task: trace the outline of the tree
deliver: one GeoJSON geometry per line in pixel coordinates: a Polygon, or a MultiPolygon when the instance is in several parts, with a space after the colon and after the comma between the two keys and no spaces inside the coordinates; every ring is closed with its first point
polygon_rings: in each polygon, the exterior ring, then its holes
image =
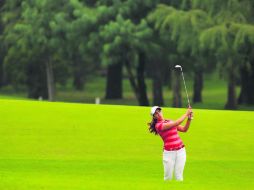
{"type": "MultiPolygon", "coordinates": [[[[146,73],[151,73],[150,75],[153,81],[153,105],[157,105],[164,106],[163,93],[163,84],[165,76],[168,76],[168,56],[167,58],[168,53],[162,45],[163,41],[158,38],[157,31],[151,26],[153,25],[148,24],[149,28],[152,32],[152,34],[145,43],[149,42],[146,48],[146,62],[145,67],[148,68],[152,68],[151,71],[146,69],[146,73]]],[[[138,24],[144,17],[146,21],[149,22],[149,18],[148,20],[147,17],[151,11],[152,11],[156,8],[157,4],[162,2],[168,4],[173,4],[177,6],[178,2],[172,1],[165,1],[157,0],[153,1],[147,0],[146,1],[140,0],[130,0],[125,3],[126,6],[123,6],[121,14],[122,14],[124,18],[128,18],[132,20],[133,23],[138,24]]],[[[143,94],[145,95],[145,90],[143,90],[143,94]]]]}
{"type": "Polygon", "coordinates": [[[73,76],[73,86],[78,90],[83,90],[84,88],[85,82],[88,76],[96,67],[96,63],[94,63],[92,57],[91,49],[88,45],[89,41],[89,35],[93,32],[97,30],[97,19],[99,12],[96,8],[87,6],[86,4],[93,6],[92,2],[88,1],[89,2],[85,1],[86,5],[82,3],[77,0],[70,1],[69,14],[70,19],[67,21],[66,30],[65,28],[66,34],[66,50],[67,58],[71,64],[71,68],[73,76]]]}
{"type": "Polygon", "coordinates": [[[198,1],[194,1],[197,5],[206,9],[208,8],[210,14],[213,21],[212,26],[203,31],[200,36],[200,40],[201,48],[209,50],[214,52],[219,63],[220,71],[227,80],[228,82],[227,102],[225,106],[226,109],[237,109],[236,92],[235,87],[238,74],[244,62],[243,58],[246,54],[242,54],[240,49],[247,45],[246,42],[253,44],[254,42],[254,26],[248,23],[243,10],[249,5],[247,1],[242,2],[238,1],[229,0],[222,3],[218,1],[213,6],[209,7],[208,4],[202,3],[198,1]],[[220,5],[218,11],[214,7],[219,5],[220,5]]]}
{"type": "MultiPolygon", "coordinates": [[[[176,61],[183,59],[179,63],[189,70],[191,69],[194,70],[194,89],[193,102],[202,102],[202,97],[201,93],[203,86],[203,79],[202,75],[205,65],[201,62],[202,56],[198,47],[199,38],[198,37],[201,31],[209,25],[209,18],[207,14],[202,10],[198,9],[189,9],[185,10],[185,6],[181,6],[179,10],[171,6],[162,5],[158,5],[157,9],[151,14],[149,18],[155,23],[155,28],[169,35],[169,40],[175,44],[175,53],[179,57],[173,61],[177,64],[176,61]],[[186,57],[184,59],[180,57],[186,57]]],[[[173,106],[182,106],[179,98],[180,94],[180,89],[178,85],[180,84],[179,79],[174,80],[173,89],[173,106]]]]}
{"type": "Polygon", "coordinates": [[[238,103],[241,104],[253,105],[254,103],[254,60],[254,49],[252,44],[247,43],[245,43],[250,45],[245,45],[242,49],[243,54],[246,54],[246,57],[244,58],[244,62],[240,69],[241,83],[240,81],[241,89],[240,94],[238,98],[238,103]]]}
{"type": "Polygon", "coordinates": [[[114,23],[113,21],[103,27],[100,34],[104,41],[102,56],[103,63],[106,64],[118,63],[122,61],[126,69],[129,79],[131,86],[138,101],[140,105],[148,105],[148,99],[145,92],[145,86],[143,74],[144,70],[144,54],[141,53],[146,51],[145,50],[144,46],[142,46],[143,43],[151,33],[144,20],[138,25],[133,24],[131,20],[124,20],[122,16],[118,15],[116,20],[114,23]],[[136,69],[137,73],[137,80],[132,70],[132,64],[137,65],[136,69]]]}
{"type": "MultiPolygon", "coordinates": [[[[133,24],[137,25],[141,24],[142,19],[146,16],[149,11],[154,8],[157,1],[152,1],[148,0],[144,1],[139,0],[137,1],[132,0],[128,1],[121,0],[117,1],[99,1],[98,5],[106,5],[111,14],[105,12],[108,16],[105,18],[110,18],[109,22],[103,24],[108,26],[111,21],[116,22],[118,17],[121,16],[123,20],[130,20],[133,24]]],[[[107,77],[106,98],[122,98],[122,90],[118,90],[122,88],[122,75],[118,73],[122,73],[122,66],[124,66],[123,61],[119,60],[119,62],[109,63],[108,61],[107,66],[108,73],[107,77]]],[[[144,102],[142,104],[148,105],[148,100],[146,92],[146,87],[144,77],[145,69],[148,61],[147,56],[147,51],[144,50],[144,48],[137,48],[136,51],[138,63],[137,64],[137,86],[140,86],[135,88],[135,80],[131,79],[133,77],[129,77],[132,85],[135,92],[139,91],[140,100],[144,102]]],[[[130,66],[131,68],[135,66],[131,62],[130,66]]],[[[132,75],[135,77],[130,71],[128,75],[132,75]]]]}
{"type": "MultiPolygon", "coordinates": [[[[245,39],[246,40],[243,47],[241,48],[240,48],[243,55],[245,54],[244,58],[244,64],[242,65],[240,73],[241,77],[241,81],[240,86],[241,84],[241,90],[240,94],[238,98],[238,104],[244,104],[253,105],[254,103],[254,55],[253,44],[252,44],[245,39]]],[[[249,1],[247,0],[247,2],[250,6],[247,7],[247,11],[245,11],[246,18],[248,22],[249,23],[253,25],[254,21],[254,3],[253,1],[249,1]]]]}
{"type": "MultiPolygon", "coordinates": [[[[6,64],[5,60],[7,59],[6,55],[9,51],[11,54],[15,54],[15,50],[14,49],[10,47],[8,43],[12,40],[14,41],[18,39],[14,35],[10,35],[8,38],[8,35],[13,29],[16,23],[20,22],[21,12],[21,5],[22,1],[20,0],[16,0],[12,1],[2,1],[1,8],[1,15],[2,33],[0,37],[2,42],[0,46],[1,46],[2,72],[2,76],[3,82],[4,84],[8,84],[13,83],[15,89],[17,89],[20,83],[21,84],[22,84],[24,77],[23,73],[18,72],[24,68],[22,67],[15,67],[14,65],[10,65],[6,64]],[[15,40],[12,39],[15,38],[15,40]]],[[[17,54],[21,54],[21,52],[17,52],[17,54]]]]}
{"type": "MultiPolygon", "coordinates": [[[[40,69],[44,69],[46,76],[48,96],[50,101],[54,101],[55,89],[55,82],[54,69],[59,64],[66,64],[66,61],[59,61],[60,55],[64,50],[57,48],[64,47],[64,32],[63,30],[67,16],[64,7],[59,6],[59,1],[38,1],[34,2],[28,1],[22,1],[21,6],[21,15],[17,22],[16,22],[6,31],[5,40],[6,44],[9,48],[5,60],[5,64],[7,68],[10,67],[20,68],[18,72],[24,80],[28,82],[28,87],[40,89],[44,86],[44,80],[37,83],[31,82],[34,79],[26,79],[28,76],[24,73],[41,73],[40,69]],[[33,85],[39,85],[43,84],[42,86],[37,88],[33,85]],[[38,66],[38,64],[43,64],[43,66],[38,66]]],[[[43,77],[39,77],[38,79],[43,79],[43,77]]],[[[12,74],[14,72],[9,69],[12,74]]],[[[30,95],[34,96],[33,93],[30,95]]]]}
{"type": "MultiPolygon", "coordinates": [[[[105,99],[122,99],[123,97],[123,87],[122,83],[123,73],[123,63],[121,59],[115,60],[112,62],[103,61],[103,56],[104,55],[100,56],[100,60],[102,63],[103,67],[106,67],[106,82],[105,99]]],[[[107,4],[107,2],[99,1],[98,6],[99,16],[96,24],[100,26],[97,32],[98,33],[92,36],[98,36],[92,38],[92,43],[93,45],[97,45],[93,47],[97,47],[98,54],[102,54],[104,46],[104,37],[101,33],[102,28],[103,28],[115,19],[120,2],[112,2],[112,4],[107,4]],[[95,41],[95,39],[99,39],[100,41],[98,44],[98,40],[95,41]],[[99,48],[100,51],[98,51],[99,48]]]]}
{"type": "MultiPolygon", "coordinates": [[[[3,71],[3,62],[4,48],[2,43],[0,46],[0,88],[2,87],[4,82],[3,79],[4,72],[3,71]]],[[[0,20],[0,41],[2,41],[2,36],[1,38],[4,28],[3,30],[4,25],[3,27],[3,23],[2,19],[1,19],[0,20]]],[[[1,18],[2,18],[2,14],[4,13],[2,13],[4,2],[5,1],[1,1],[0,4],[0,18],[1,18]]]]}
{"type": "MultiPolygon", "coordinates": [[[[4,62],[5,56],[7,52],[8,46],[6,46],[5,39],[6,33],[12,29],[16,22],[18,22],[20,18],[21,12],[21,0],[7,1],[4,0],[0,2],[0,39],[2,43],[0,45],[0,51],[1,55],[0,60],[1,70],[0,68],[1,74],[1,84],[4,85],[10,82],[11,80],[6,71],[4,62]]],[[[19,75],[16,75],[16,79],[17,77],[19,75]]],[[[16,87],[18,86],[16,85],[15,85],[16,87]]]]}

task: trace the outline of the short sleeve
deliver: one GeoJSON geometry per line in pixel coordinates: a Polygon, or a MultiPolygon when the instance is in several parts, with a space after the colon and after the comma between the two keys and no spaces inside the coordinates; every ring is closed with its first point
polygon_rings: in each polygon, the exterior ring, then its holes
{"type": "Polygon", "coordinates": [[[155,127],[157,131],[161,131],[162,130],[163,122],[159,122],[157,123],[156,123],[155,127]]]}

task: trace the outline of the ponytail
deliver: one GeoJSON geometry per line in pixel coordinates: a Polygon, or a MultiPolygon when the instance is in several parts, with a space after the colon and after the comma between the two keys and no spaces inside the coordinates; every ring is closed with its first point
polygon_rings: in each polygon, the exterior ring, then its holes
{"type": "Polygon", "coordinates": [[[154,133],[156,136],[158,134],[156,129],[155,126],[157,122],[157,119],[153,118],[151,122],[149,123],[148,124],[149,128],[149,132],[152,133],[154,133]]]}

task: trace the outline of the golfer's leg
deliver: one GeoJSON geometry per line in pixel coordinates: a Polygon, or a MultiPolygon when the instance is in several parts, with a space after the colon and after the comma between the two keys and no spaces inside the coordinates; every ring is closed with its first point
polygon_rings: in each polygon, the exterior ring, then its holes
{"type": "Polygon", "coordinates": [[[175,176],[176,180],[181,181],[183,181],[183,173],[186,160],[186,153],[185,148],[181,148],[183,149],[178,150],[176,154],[176,159],[175,168],[174,172],[175,170],[175,176]]]}
{"type": "Polygon", "coordinates": [[[175,160],[175,155],[176,155],[175,151],[166,151],[164,150],[163,154],[163,158],[164,174],[164,180],[170,180],[172,179],[174,166],[175,160]]]}

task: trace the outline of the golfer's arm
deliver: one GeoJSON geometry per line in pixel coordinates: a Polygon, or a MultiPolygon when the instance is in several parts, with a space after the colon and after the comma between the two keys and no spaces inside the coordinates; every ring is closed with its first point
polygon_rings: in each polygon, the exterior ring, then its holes
{"type": "Polygon", "coordinates": [[[186,126],[181,126],[180,124],[177,128],[177,130],[183,132],[187,132],[189,128],[191,121],[191,119],[188,119],[185,125],[186,126]]]}
{"type": "Polygon", "coordinates": [[[184,115],[180,117],[180,118],[175,121],[174,121],[167,123],[163,123],[162,128],[163,132],[165,130],[167,130],[171,128],[179,125],[184,121],[187,116],[187,114],[184,114],[184,115]]]}

